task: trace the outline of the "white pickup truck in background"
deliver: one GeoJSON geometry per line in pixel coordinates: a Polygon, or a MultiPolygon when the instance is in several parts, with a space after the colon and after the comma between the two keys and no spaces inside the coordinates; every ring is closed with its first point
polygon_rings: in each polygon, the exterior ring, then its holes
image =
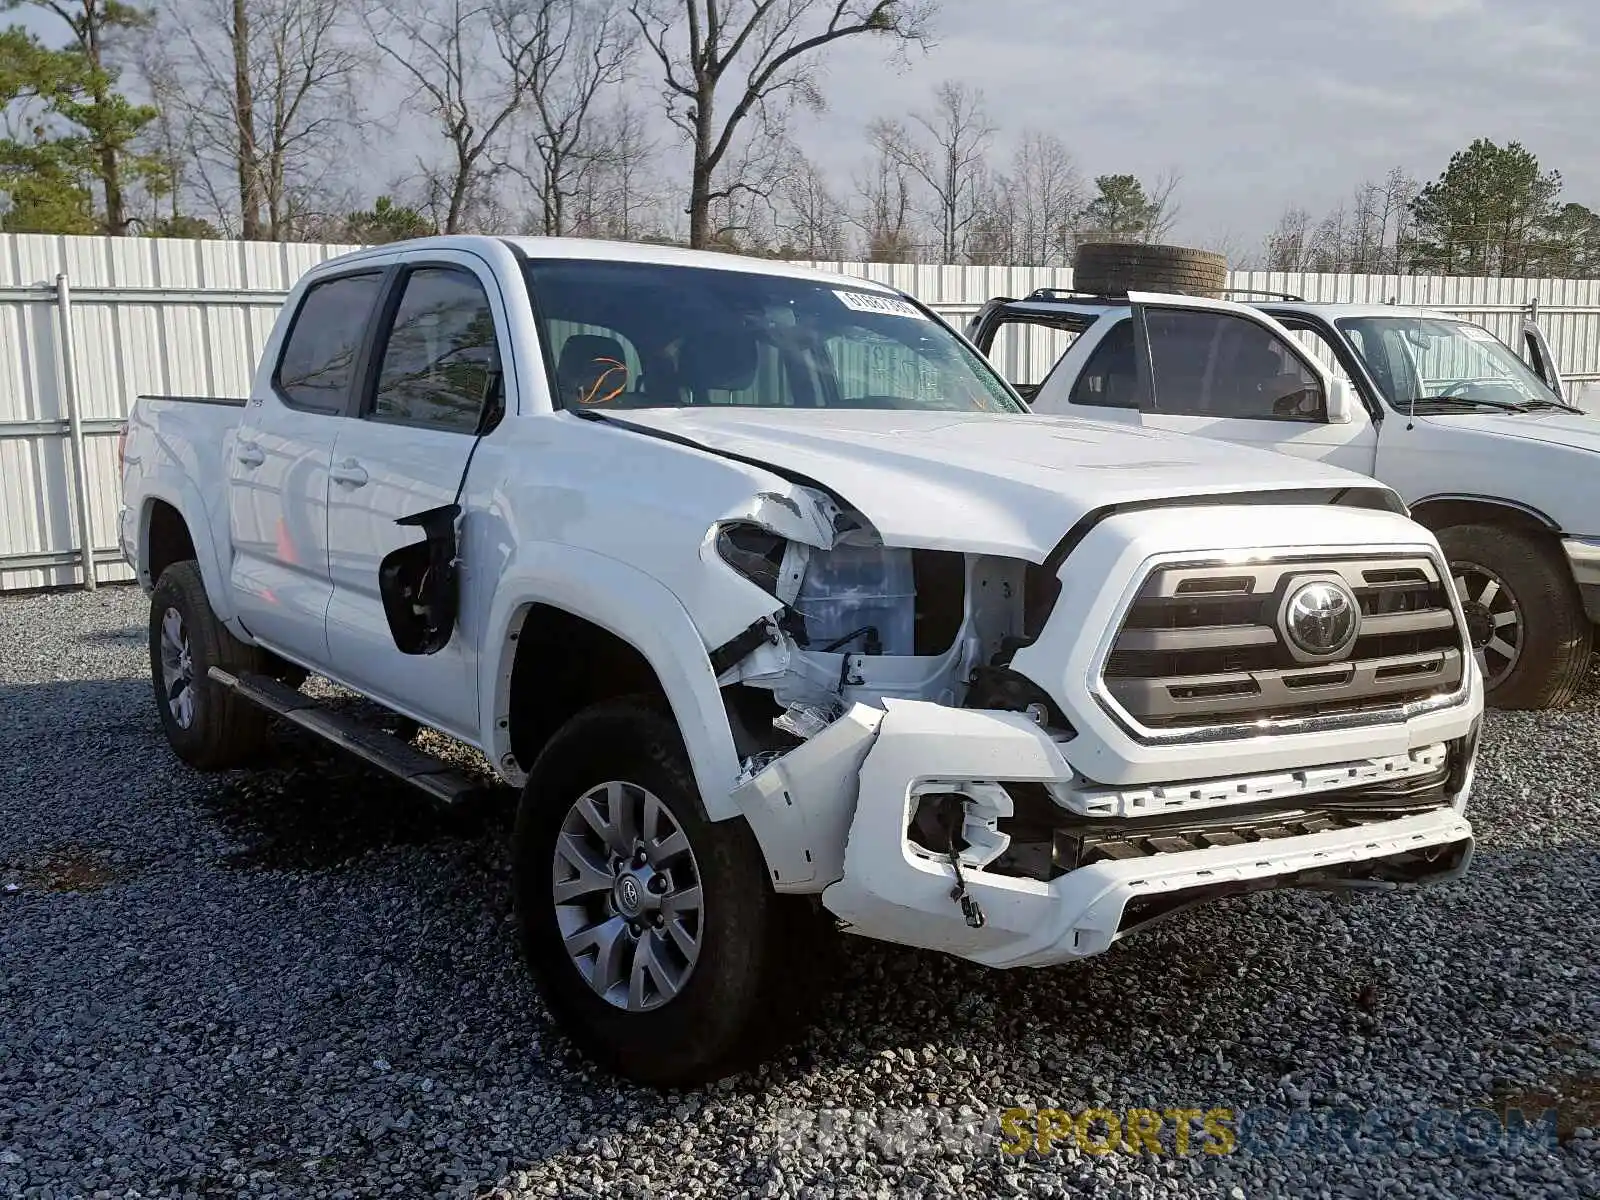
{"type": "Polygon", "coordinates": [[[149,595],[153,694],[171,747],[197,768],[248,766],[276,716],[332,740],[449,802],[471,786],[443,763],[296,690],[311,671],[479,749],[504,782],[522,789],[511,861],[522,946],[553,1014],[592,1056],[635,1079],[676,1084],[723,1075],[797,1029],[789,1015],[814,968],[797,938],[835,928],[1011,968],[1085,957],[1172,911],[1216,897],[1271,887],[1389,888],[1460,876],[1474,847],[1466,815],[1483,695],[1440,547],[1387,489],[1352,473],[1198,439],[1034,415],[969,344],[915,300],[878,285],[755,260],[578,240],[435,238],[360,252],[316,266],[287,298],[246,400],[140,397],[124,440],[123,550],[149,595]]]}
{"type": "Polygon", "coordinates": [[[1413,518],[1435,532],[1447,553],[1485,682],[1487,703],[1502,708],[1548,708],[1570,701],[1590,664],[1595,622],[1600,621],[1600,470],[1600,420],[1563,401],[1564,387],[1538,325],[1524,323],[1528,362],[1482,327],[1444,313],[1395,306],[1310,303],[1286,297],[1244,303],[1134,291],[1120,296],[1042,291],[1020,300],[994,298],[967,324],[967,337],[996,359],[1023,336],[1047,339],[1060,357],[1043,380],[1012,380],[1040,414],[1092,417],[1145,429],[1198,435],[1327,462],[1375,477],[1401,494],[1413,518]]]}

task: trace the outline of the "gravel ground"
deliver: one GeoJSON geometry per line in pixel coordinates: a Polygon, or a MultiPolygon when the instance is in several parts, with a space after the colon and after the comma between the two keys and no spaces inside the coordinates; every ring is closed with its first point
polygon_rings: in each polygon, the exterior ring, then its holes
{"type": "Polygon", "coordinates": [[[616,1084],[576,1060],[527,984],[512,942],[503,807],[446,817],[398,785],[288,736],[269,771],[202,777],[180,766],[164,747],[148,690],[143,598],[129,587],[0,602],[0,1196],[862,1195],[947,1194],[1566,1196],[1600,1195],[1600,804],[1591,780],[1600,731],[1600,681],[1559,715],[1491,715],[1473,808],[1480,853],[1466,882],[1398,898],[1271,894],[1197,910],[1078,966],[1026,973],[991,973],[935,956],[849,941],[842,980],[817,1026],[784,1062],[708,1090],[666,1095],[616,1084]],[[1232,1153],[1196,1128],[1183,1154],[1166,1119],[1155,1152],[1094,1154],[1110,1131],[1101,1123],[1023,1155],[1004,1109],[1064,1109],[1061,1124],[1089,1108],[1231,1110],[1232,1153]],[[1488,1109],[1526,1108],[1531,1126],[1510,1137],[1488,1109]]]}

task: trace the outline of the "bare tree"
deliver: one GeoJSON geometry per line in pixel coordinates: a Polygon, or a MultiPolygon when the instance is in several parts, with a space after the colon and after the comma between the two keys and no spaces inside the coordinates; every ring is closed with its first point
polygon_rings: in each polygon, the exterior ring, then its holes
{"type": "Polygon", "coordinates": [[[568,232],[570,221],[568,210],[585,178],[607,155],[610,147],[596,134],[600,119],[598,101],[604,93],[623,82],[636,40],[636,30],[617,0],[523,0],[531,18],[534,39],[533,74],[522,124],[528,126],[528,136],[515,139],[522,152],[515,160],[496,155],[494,166],[508,170],[532,186],[540,209],[536,232],[558,237],[568,232]]]}
{"type": "Polygon", "coordinates": [[[185,129],[180,141],[193,150],[197,175],[194,186],[209,197],[219,218],[245,238],[282,240],[295,234],[294,219],[331,174],[342,170],[343,139],[355,116],[353,85],[364,65],[342,6],[334,0],[194,0],[180,13],[169,12],[159,32],[164,48],[148,70],[166,76],[177,114],[185,129]]]}
{"type": "Polygon", "coordinates": [[[995,130],[983,109],[983,92],[950,80],[938,86],[932,112],[913,114],[912,120],[921,132],[902,130],[885,142],[888,152],[897,156],[902,165],[926,187],[931,197],[929,217],[936,223],[941,240],[942,262],[956,263],[964,247],[965,234],[978,212],[978,200],[987,176],[987,150],[995,130]]]}
{"type": "Polygon", "coordinates": [[[1023,200],[1009,178],[1004,175],[991,175],[981,181],[977,190],[974,216],[968,228],[965,240],[965,259],[973,265],[1016,265],[1026,260],[1021,241],[1023,200]]]}
{"type": "Polygon", "coordinates": [[[410,103],[436,122],[437,130],[449,147],[445,164],[424,160],[421,165],[426,206],[443,233],[461,232],[471,215],[482,225],[494,223],[489,214],[499,206],[491,190],[504,158],[499,154],[511,120],[526,107],[549,67],[549,10],[561,0],[396,0],[371,5],[364,17],[377,49],[397,66],[412,88],[410,103]]]}
{"type": "Polygon", "coordinates": [[[863,234],[866,257],[873,262],[908,262],[916,257],[915,235],[912,217],[912,176],[901,155],[893,149],[895,142],[904,138],[904,128],[897,123],[879,120],[869,125],[867,135],[874,154],[862,174],[855,178],[856,205],[850,220],[863,234]]]}
{"type": "Polygon", "coordinates": [[[641,112],[624,102],[596,117],[592,130],[593,146],[582,158],[582,169],[574,179],[574,190],[567,204],[568,233],[626,240],[664,235],[660,215],[665,201],[654,174],[656,146],[649,138],[641,112]]]}
{"type": "Polygon", "coordinates": [[[780,210],[778,229],[785,248],[795,256],[815,261],[841,259],[844,254],[844,207],[831,189],[827,177],[818,166],[797,152],[788,175],[779,188],[780,210]]]}
{"type": "Polygon", "coordinates": [[[1182,181],[1182,174],[1174,168],[1158,174],[1148,193],[1152,210],[1144,240],[1148,242],[1162,242],[1168,240],[1182,213],[1182,206],[1178,196],[1182,181]]]}
{"type": "Polygon", "coordinates": [[[1308,259],[1311,216],[1304,208],[1290,206],[1283,214],[1274,230],[1268,235],[1263,250],[1265,268],[1270,271],[1285,272],[1296,272],[1304,270],[1308,259]]]}
{"type": "Polygon", "coordinates": [[[824,101],[817,84],[818,52],[844,39],[868,34],[889,38],[901,46],[926,43],[937,0],[629,0],[630,10],[660,67],[669,120],[684,134],[690,146],[689,243],[698,248],[712,238],[712,204],[747,189],[747,181],[727,168],[737,143],[780,134],[788,110],[796,101],[819,111],[824,101]]]}
{"type": "MultiPolygon", "coordinates": [[[[234,103],[233,113],[236,138],[235,164],[238,181],[242,236],[249,241],[261,237],[260,216],[262,185],[260,161],[255,132],[254,82],[251,71],[250,0],[230,0],[231,25],[229,29],[233,65],[234,103]]],[[[203,63],[205,58],[202,52],[196,58],[203,63]]]]}
{"type": "Polygon", "coordinates": [[[734,153],[724,160],[716,178],[707,219],[707,248],[741,253],[764,254],[771,252],[778,237],[778,211],[783,199],[781,194],[798,153],[786,137],[774,135],[741,142],[734,153]]]}
{"type": "Polygon", "coordinates": [[[1381,186],[1381,197],[1378,262],[1375,267],[1377,271],[1398,273],[1402,270],[1403,248],[1412,231],[1412,216],[1411,207],[1420,190],[1420,185],[1403,168],[1395,167],[1390,170],[1381,186]]]}
{"type": "Polygon", "coordinates": [[[1351,259],[1351,244],[1348,214],[1344,204],[1341,203],[1326,214],[1311,232],[1308,248],[1308,269],[1321,272],[1335,272],[1346,270],[1351,259]]]}
{"type": "Polygon", "coordinates": [[[1084,184],[1065,145],[1055,135],[1032,130],[1024,132],[1004,181],[1014,216],[1014,241],[1016,261],[1022,265],[1070,266],[1077,222],[1087,200],[1084,184]]]}
{"type": "Polygon", "coordinates": [[[1244,238],[1231,226],[1224,225],[1214,228],[1196,241],[1194,245],[1220,255],[1227,261],[1231,269],[1248,270],[1256,268],[1256,254],[1248,247],[1244,238]]]}
{"type": "Polygon", "coordinates": [[[191,125],[185,114],[183,85],[171,58],[147,41],[139,55],[138,68],[157,114],[147,132],[150,158],[159,165],[160,187],[150,187],[153,224],[162,230],[180,223],[186,190],[191,181],[191,166],[197,153],[191,125]],[[164,200],[168,211],[162,212],[164,200]]]}
{"type": "Polygon", "coordinates": [[[1380,182],[1367,181],[1356,188],[1348,206],[1342,202],[1316,221],[1303,207],[1288,208],[1264,248],[1269,270],[1385,273],[1401,270],[1406,242],[1411,236],[1411,205],[1419,186],[1403,169],[1395,168],[1380,182]]]}

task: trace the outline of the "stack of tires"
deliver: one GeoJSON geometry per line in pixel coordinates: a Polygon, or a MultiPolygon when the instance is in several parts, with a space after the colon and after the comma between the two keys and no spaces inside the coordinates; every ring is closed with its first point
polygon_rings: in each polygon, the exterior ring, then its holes
{"type": "Polygon", "coordinates": [[[1076,291],[1118,297],[1132,291],[1162,292],[1220,299],[1228,285],[1228,265],[1225,256],[1214,252],[1168,245],[1110,242],[1080,244],[1074,264],[1074,287],[1076,291]]]}

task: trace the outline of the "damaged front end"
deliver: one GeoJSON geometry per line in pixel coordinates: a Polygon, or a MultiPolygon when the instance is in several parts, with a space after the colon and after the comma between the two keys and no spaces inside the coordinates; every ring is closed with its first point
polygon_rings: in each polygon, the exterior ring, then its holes
{"type": "Polygon", "coordinates": [[[1459,809],[1475,753],[1475,735],[1405,753],[1302,770],[1138,789],[1130,797],[1147,815],[1127,816],[1129,796],[1088,783],[1067,759],[1071,736],[1044,728],[1024,714],[888,699],[881,710],[859,704],[802,747],[769,762],[743,782],[735,795],[763,844],[789,847],[769,862],[779,890],[814,892],[850,932],[954,954],[995,967],[1041,966],[1104,951],[1116,939],[1194,904],[1271,887],[1381,888],[1451,879],[1465,872],[1473,851],[1473,831],[1459,809]]]}
{"type": "Polygon", "coordinates": [[[734,637],[710,650],[711,664],[729,700],[746,758],[771,757],[814,735],[857,703],[879,707],[891,697],[957,707],[970,703],[1033,712],[1037,721],[1066,724],[1047,692],[1007,667],[1010,654],[1033,638],[1048,611],[1050,578],[1042,566],[1003,557],[887,546],[864,518],[820,494],[807,496],[816,509],[807,523],[788,497],[764,496],[756,514],[719,523],[708,536],[704,551],[771,596],[775,606],[734,637]],[[765,706],[777,710],[752,721],[751,712],[765,706]],[[772,739],[764,726],[770,723],[781,737],[772,739]]]}
{"type": "MultiPolygon", "coordinates": [[[[1282,740],[1265,737],[1227,761],[1273,769],[1237,769],[1191,779],[1179,747],[1169,752],[1172,782],[1096,783],[1096,766],[1116,765],[1096,734],[1075,729],[1059,698],[1011,664],[1037,664],[1063,626],[1096,628],[1087,611],[1057,604],[1062,581],[1035,564],[1000,557],[884,546],[865,520],[829,502],[804,542],[750,519],[724,521],[708,537],[707,550],[775,600],[773,611],[713,656],[744,770],[733,796],[763,847],[777,891],[812,894],[853,933],[946,952],[997,967],[1045,965],[1104,951],[1114,940],[1196,903],[1267,888],[1385,888],[1455,878],[1466,870],[1475,844],[1462,810],[1476,756],[1477,728],[1461,709],[1351,737],[1310,766],[1282,765],[1282,740]]],[[[1092,604],[1107,588],[1083,586],[1072,603],[1092,604]]],[[[1387,630],[1399,624],[1386,607],[1373,624],[1387,630]]]]}

